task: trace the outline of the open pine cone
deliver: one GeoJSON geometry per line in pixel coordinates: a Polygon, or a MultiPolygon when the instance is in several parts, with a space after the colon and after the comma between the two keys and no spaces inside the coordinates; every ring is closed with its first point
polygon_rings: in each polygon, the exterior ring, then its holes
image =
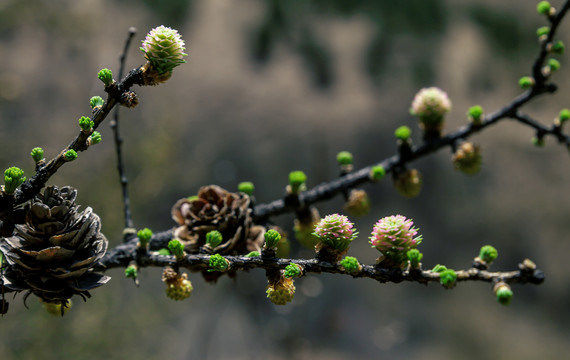
{"type": "Polygon", "coordinates": [[[260,251],[263,245],[265,229],[261,226],[252,225],[252,213],[250,197],[244,193],[231,193],[216,185],[201,187],[196,198],[178,200],[172,209],[172,218],[180,225],[175,231],[174,236],[185,245],[185,251],[189,253],[198,253],[200,249],[206,242],[206,234],[212,230],[217,230],[223,235],[223,242],[213,249],[213,253],[218,253],[224,255],[242,255],[254,251],[260,251]]]}
{"type": "Polygon", "coordinates": [[[13,291],[29,291],[48,303],[67,304],[67,300],[77,294],[85,298],[90,296],[89,291],[108,282],[111,278],[90,270],[105,253],[108,243],[106,238],[100,232],[101,223],[99,217],[88,207],[82,212],[78,212],[79,206],[74,204],[78,192],[70,187],[58,188],[54,186],[46,187],[43,195],[39,195],[33,200],[26,217],[25,223],[16,226],[13,236],[0,239],[0,248],[10,266],[3,274],[4,286],[13,291]]]}

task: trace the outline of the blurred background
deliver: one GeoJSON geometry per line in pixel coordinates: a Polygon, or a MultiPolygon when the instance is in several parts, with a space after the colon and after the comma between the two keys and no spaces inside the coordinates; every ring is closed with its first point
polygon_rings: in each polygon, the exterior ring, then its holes
{"type": "MultiPolygon", "coordinates": [[[[154,0],[0,0],[0,166],[20,166],[31,176],[34,166],[28,152],[41,145],[50,159],[76,136],[78,117],[90,114],[89,97],[104,94],[97,72],[105,66],[118,73],[118,60],[130,26],[139,29],[127,57],[128,70],[145,62],[138,47],[148,30],[162,24],[178,29],[187,43],[188,63],[175,69],[173,78],[159,87],[135,89],[141,101],[136,109],[121,109],[121,127],[135,226],[159,231],[174,227],[169,208],[180,198],[195,194],[200,186],[214,183],[233,191],[241,181],[254,181],[257,202],[266,202],[282,197],[290,170],[303,170],[307,175],[309,188],[338,175],[335,155],[343,149],[353,153],[356,168],[373,164],[395,153],[394,130],[401,125],[409,125],[418,144],[420,133],[408,110],[414,95],[422,87],[437,86],[447,91],[454,105],[445,125],[450,132],[466,123],[466,108],[479,103],[488,113],[497,110],[519,94],[517,79],[528,74],[538,48],[535,29],[547,24],[536,12],[535,0],[404,1],[154,0]]],[[[350,253],[369,265],[379,254],[371,250],[366,238],[376,219],[397,213],[413,218],[424,237],[421,247],[425,269],[440,263],[456,269],[468,268],[482,245],[491,244],[500,251],[493,270],[512,270],[527,256],[547,273],[544,285],[513,286],[515,296],[509,308],[498,305],[488,283],[462,283],[450,292],[435,284],[426,287],[413,283],[379,284],[371,280],[329,275],[311,276],[298,280],[295,301],[286,307],[273,306],[265,297],[266,280],[262,271],[241,272],[235,281],[224,277],[214,286],[191,274],[195,290],[189,301],[175,302],[165,297],[160,269],[142,269],[139,289],[118,268],[108,272],[113,281],[94,292],[87,304],[76,298],[73,309],[63,318],[53,317],[31,296],[26,311],[19,296],[10,303],[10,312],[0,319],[0,352],[2,359],[255,359],[554,359],[567,352],[570,337],[568,235],[570,205],[568,151],[548,138],[544,149],[531,145],[532,131],[507,119],[471,139],[482,147],[484,163],[481,173],[470,177],[454,171],[448,149],[411,164],[424,174],[422,195],[412,200],[399,197],[389,179],[365,187],[373,201],[370,215],[353,219],[362,236],[353,242],[350,253]]],[[[80,204],[92,207],[102,218],[104,231],[113,246],[120,243],[123,223],[122,203],[111,134],[107,120],[100,128],[104,141],[61,169],[49,184],[76,186],[80,204]]],[[[569,107],[567,54],[553,80],[561,86],[556,95],[537,99],[523,110],[548,125],[563,107],[569,107]]],[[[322,215],[343,210],[341,197],[318,205],[322,215]]],[[[292,215],[276,217],[275,222],[292,233],[292,215]]],[[[565,19],[558,36],[569,44],[570,19],[565,19]]],[[[312,257],[312,253],[292,243],[292,257],[312,257]]]]}

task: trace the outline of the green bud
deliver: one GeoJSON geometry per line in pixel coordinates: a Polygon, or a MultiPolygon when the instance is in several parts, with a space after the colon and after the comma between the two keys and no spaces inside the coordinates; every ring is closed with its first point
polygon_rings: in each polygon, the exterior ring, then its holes
{"type": "Polygon", "coordinates": [[[535,82],[533,78],[528,76],[524,76],[519,79],[519,86],[523,89],[528,89],[534,86],[535,82]]]}
{"type": "Polygon", "coordinates": [[[419,250],[415,249],[410,249],[406,254],[408,260],[410,264],[411,268],[415,269],[419,268],[419,264],[423,257],[423,255],[419,250]]]}
{"type": "Polygon", "coordinates": [[[411,131],[409,127],[405,126],[401,126],[396,129],[395,134],[396,138],[400,140],[405,141],[409,139],[411,135],[411,131]]]}
{"type": "Polygon", "coordinates": [[[548,67],[550,68],[551,72],[554,72],[559,70],[561,65],[559,61],[555,59],[549,59],[548,62],[548,67]]]}
{"type": "Polygon", "coordinates": [[[153,233],[150,229],[146,228],[142,229],[137,232],[137,236],[141,247],[145,248],[152,237],[153,233]]]}
{"type": "Polygon", "coordinates": [[[98,131],[94,131],[90,136],[88,142],[89,140],[90,145],[98,144],[102,139],[101,135],[98,131]]]}
{"type": "Polygon", "coordinates": [[[551,6],[549,2],[547,1],[540,1],[537,6],[537,12],[542,15],[549,15],[551,10],[551,6]]]}
{"type": "Polygon", "coordinates": [[[157,251],[158,256],[159,255],[164,256],[168,256],[172,255],[169,249],[165,248],[163,248],[157,251]]]}
{"type": "Polygon", "coordinates": [[[372,167],[370,176],[373,181],[378,181],[382,179],[385,176],[386,172],[383,166],[381,165],[376,165],[372,167]]]}
{"type": "Polygon", "coordinates": [[[450,269],[447,269],[440,272],[440,284],[444,286],[445,288],[449,289],[453,288],[456,284],[457,276],[454,270],[450,269]]]}
{"type": "Polygon", "coordinates": [[[270,229],[264,234],[265,242],[265,247],[268,248],[275,248],[281,239],[281,236],[278,231],[274,230],[275,229],[270,229]]]}
{"type": "Polygon", "coordinates": [[[221,233],[220,232],[216,230],[212,230],[206,234],[206,243],[210,245],[213,248],[215,248],[222,243],[223,238],[221,233]]]}
{"type": "Polygon", "coordinates": [[[173,255],[178,258],[180,258],[184,256],[184,245],[177,239],[171,239],[168,244],[168,248],[173,255]]]}
{"type": "Polygon", "coordinates": [[[291,192],[295,194],[303,190],[305,186],[304,186],[307,179],[307,177],[304,172],[300,171],[294,171],[289,173],[289,184],[291,188],[291,192]]]}
{"type": "Polygon", "coordinates": [[[562,54],[563,54],[565,50],[565,46],[563,42],[561,41],[557,41],[551,45],[550,50],[552,53],[561,55],[562,54]]]}
{"type": "Polygon", "coordinates": [[[79,125],[84,132],[89,132],[93,127],[94,126],[94,122],[88,117],[82,116],[79,120],[79,125]]]}
{"type": "Polygon", "coordinates": [[[17,167],[11,167],[6,169],[4,179],[5,184],[4,191],[9,194],[13,194],[18,187],[26,180],[23,170],[17,167]]]}
{"type": "Polygon", "coordinates": [[[251,182],[242,182],[238,184],[238,191],[241,192],[246,193],[246,194],[251,196],[253,193],[255,188],[253,183],[251,182]]]}
{"type": "Polygon", "coordinates": [[[355,273],[361,270],[361,266],[358,260],[354,257],[347,256],[340,261],[340,265],[344,268],[346,272],[351,273],[355,273]]]}
{"type": "Polygon", "coordinates": [[[92,109],[98,106],[102,106],[104,105],[104,101],[102,97],[98,96],[95,96],[90,99],[90,106],[92,109]]]}
{"type": "Polygon", "coordinates": [[[550,30],[551,29],[547,26],[544,26],[539,28],[538,27],[537,32],[536,31],[538,37],[547,36],[549,34],[550,30]]]}
{"type": "Polygon", "coordinates": [[[209,264],[209,268],[210,266],[209,272],[216,272],[214,271],[224,272],[228,269],[229,265],[227,261],[224,257],[219,254],[215,254],[211,256],[210,255],[209,264]]]}
{"type": "Polygon", "coordinates": [[[40,147],[35,147],[31,152],[30,154],[35,162],[37,163],[43,160],[44,160],[44,150],[40,147]]]}
{"type": "Polygon", "coordinates": [[[244,256],[249,258],[253,257],[257,257],[260,256],[260,253],[257,251],[253,251],[249,253],[244,256]]]}
{"type": "Polygon", "coordinates": [[[495,294],[498,302],[503,305],[509,305],[513,297],[513,293],[509,285],[505,283],[498,283],[495,287],[495,294]]]}
{"type": "Polygon", "coordinates": [[[346,151],[342,151],[338,153],[336,158],[339,165],[349,165],[353,164],[353,156],[350,152],[346,151]]]}
{"type": "Polygon", "coordinates": [[[74,161],[76,158],[77,160],[78,155],[76,151],[72,149],[69,149],[64,155],[64,157],[65,161],[69,161],[67,162],[74,161]]]}
{"type": "Polygon", "coordinates": [[[531,141],[536,147],[544,147],[545,143],[545,141],[543,137],[536,137],[536,136],[532,138],[531,141]]]}
{"type": "Polygon", "coordinates": [[[106,68],[103,69],[98,72],[98,78],[104,83],[105,87],[112,85],[113,81],[114,83],[112,71],[106,68]]]}
{"type": "Polygon", "coordinates": [[[301,277],[302,275],[302,267],[296,264],[292,263],[291,263],[286,266],[284,273],[284,277],[288,278],[292,278],[301,277]]]}
{"type": "Polygon", "coordinates": [[[568,109],[562,109],[559,114],[559,120],[561,124],[570,119],[570,110],[568,109]]]}
{"type": "Polygon", "coordinates": [[[447,270],[446,266],[444,265],[436,264],[438,265],[435,265],[433,269],[432,268],[431,272],[441,273],[440,272],[447,270]]]}
{"type": "Polygon", "coordinates": [[[486,245],[482,247],[481,247],[480,251],[479,258],[484,261],[488,264],[490,264],[498,257],[498,253],[496,249],[492,246],[490,245],[486,245]]]}
{"type": "Polygon", "coordinates": [[[476,105],[469,108],[467,114],[469,119],[472,123],[477,125],[481,123],[481,118],[483,114],[483,109],[480,105],[476,105]]]}
{"type": "Polygon", "coordinates": [[[181,64],[187,62],[182,58],[188,55],[183,52],[185,51],[184,42],[177,30],[164,26],[160,26],[151,30],[143,41],[140,49],[144,54],[144,56],[159,74],[171,74],[173,69],[181,64]]]}
{"type": "Polygon", "coordinates": [[[136,279],[138,275],[138,271],[135,265],[129,265],[125,270],[125,276],[128,278],[136,279]]]}
{"type": "Polygon", "coordinates": [[[194,201],[198,199],[198,196],[196,195],[191,195],[193,196],[189,196],[188,195],[187,200],[191,202],[192,201],[194,201]]]}

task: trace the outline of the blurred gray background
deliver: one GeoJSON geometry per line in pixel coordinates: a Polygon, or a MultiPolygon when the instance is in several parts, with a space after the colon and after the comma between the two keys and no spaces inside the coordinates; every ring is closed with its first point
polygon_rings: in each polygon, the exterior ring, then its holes
{"type": "MultiPolygon", "coordinates": [[[[356,168],[376,163],[396,152],[393,131],[400,125],[411,126],[417,143],[420,134],[408,110],[415,93],[422,87],[437,86],[447,91],[454,105],[445,125],[449,132],[465,124],[467,107],[480,103],[488,112],[499,109],[519,93],[517,78],[528,74],[538,48],[535,29],[545,24],[532,0],[398,1],[131,0],[0,0],[0,166],[19,166],[32,175],[31,148],[41,145],[50,159],[69,143],[78,131],[77,118],[90,113],[89,97],[104,94],[96,73],[104,66],[118,72],[118,59],[130,26],[139,29],[128,57],[128,70],[144,63],[138,46],[148,30],[162,24],[178,29],[187,42],[188,63],[175,69],[173,78],[159,87],[136,89],[141,104],[133,110],[120,109],[135,225],[159,231],[173,227],[169,209],[178,198],[195,194],[200,186],[214,183],[233,191],[240,181],[254,181],[259,203],[282,197],[289,170],[305,170],[309,187],[338,176],[335,154],[344,149],[354,154],[356,168]]],[[[542,150],[530,144],[533,131],[507,120],[471,139],[482,146],[484,165],[478,176],[466,176],[453,170],[448,149],[414,163],[424,176],[423,194],[411,200],[398,196],[389,179],[366,187],[374,207],[369,215],[354,220],[361,234],[350,249],[364,263],[373,263],[379,253],[371,250],[366,238],[377,218],[398,213],[414,219],[425,239],[421,247],[426,269],[440,262],[454,269],[468,268],[481,245],[492,244],[500,251],[494,270],[510,270],[528,256],[547,274],[544,285],[513,286],[515,297],[509,308],[498,305],[487,283],[463,283],[450,292],[435,284],[425,287],[414,283],[386,284],[340,276],[309,276],[298,281],[295,302],[278,308],[265,299],[265,279],[262,271],[241,272],[235,281],[223,277],[214,287],[193,274],[194,293],[188,301],[174,302],[165,297],[159,269],[142,269],[139,289],[117,269],[108,272],[113,278],[109,284],[92,292],[93,298],[84,304],[79,298],[64,319],[51,316],[31,297],[26,311],[19,296],[0,320],[0,356],[4,359],[384,359],[558,359],[570,346],[568,215],[570,211],[568,151],[549,138],[542,150]]],[[[76,162],[61,169],[49,183],[78,187],[80,204],[93,207],[103,220],[103,229],[113,246],[121,242],[122,206],[111,133],[107,121],[100,127],[104,142],[80,155],[76,162]]],[[[561,90],[553,96],[538,99],[524,111],[549,124],[561,108],[569,107],[567,54],[555,79],[561,90]]],[[[340,197],[318,206],[322,215],[343,210],[340,197]]],[[[281,216],[274,220],[290,233],[292,229],[292,215],[281,216]]],[[[559,30],[560,38],[569,43],[570,18],[559,30]]],[[[311,253],[293,244],[293,256],[312,257],[311,253]]]]}

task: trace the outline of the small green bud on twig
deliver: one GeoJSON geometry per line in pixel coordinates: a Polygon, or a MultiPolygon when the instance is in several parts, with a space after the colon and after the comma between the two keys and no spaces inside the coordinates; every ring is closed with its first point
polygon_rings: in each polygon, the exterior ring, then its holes
{"type": "Polygon", "coordinates": [[[503,282],[499,282],[494,286],[493,290],[496,296],[498,302],[503,305],[509,305],[512,300],[513,296],[513,293],[510,287],[507,283],[503,282]]]}
{"type": "Polygon", "coordinates": [[[411,268],[413,269],[417,269],[420,267],[420,263],[423,257],[423,255],[419,250],[415,249],[410,249],[406,254],[409,263],[411,268]]]}
{"type": "Polygon", "coordinates": [[[223,272],[227,271],[229,267],[229,261],[219,254],[215,254],[211,256],[210,255],[209,264],[210,270],[209,268],[208,272],[213,272],[217,271],[219,272],[223,272]]]}
{"type": "Polygon", "coordinates": [[[548,51],[550,51],[552,53],[560,55],[564,53],[565,49],[565,46],[563,42],[561,41],[556,41],[555,43],[551,44],[549,44],[548,51]]]}
{"type": "Polygon", "coordinates": [[[40,147],[35,147],[31,152],[30,154],[36,164],[41,162],[45,160],[44,157],[44,150],[40,147]]]}
{"type": "Polygon", "coordinates": [[[524,76],[519,79],[519,86],[523,89],[528,89],[534,86],[535,82],[533,78],[528,76],[524,76]]]}
{"type": "Polygon", "coordinates": [[[376,165],[371,168],[370,178],[374,181],[379,181],[384,178],[384,177],[386,174],[386,172],[383,166],[381,165],[376,165]]]}
{"type": "Polygon", "coordinates": [[[99,107],[99,108],[103,106],[104,105],[104,101],[102,97],[98,96],[93,96],[90,100],[90,107],[94,110],[99,107]]]}
{"type": "Polygon", "coordinates": [[[64,153],[64,157],[65,161],[69,161],[67,162],[73,161],[77,159],[78,155],[76,151],[72,149],[69,150],[64,153]]]}
{"type": "Polygon", "coordinates": [[[219,231],[215,230],[212,230],[206,234],[206,244],[207,244],[213,249],[220,245],[222,243],[223,239],[222,235],[219,231]]]}
{"type": "Polygon", "coordinates": [[[300,171],[294,171],[289,173],[289,186],[288,191],[289,189],[291,194],[297,194],[300,192],[305,190],[305,183],[307,179],[307,177],[304,172],[300,171]]]}
{"type": "Polygon", "coordinates": [[[82,116],[79,120],[79,125],[82,130],[82,132],[87,133],[89,133],[92,129],[94,125],[94,122],[88,117],[82,116]]]}
{"type": "Polygon", "coordinates": [[[447,269],[440,272],[440,284],[444,286],[446,289],[450,289],[454,287],[455,287],[457,278],[457,276],[454,270],[450,269],[447,269]]]}
{"type": "Polygon", "coordinates": [[[482,247],[481,247],[480,251],[479,258],[485,262],[485,263],[490,264],[498,257],[498,253],[496,249],[492,246],[490,245],[486,245],[482,247]]]}
{"type": "Polygon", "coordinates": [[[265,241],[265,247],[268,248],[275,248],[281,239],[281,236],[279,232],[273,229],[269,229],[264,235],[265,241]]]}
{"type": "Polygon", "coordinates": [[[102,139],[101,135],[98,131],[94,131],[87,140],[89,146],[94,145],[100,143],[102,139]]]}
{"type": "Polygon", "coordinates": [[[152,237],[153,233],[149,228],[146,228],[142,229],[137,232],[137,236],[139,240],[139,244],[141,248],[146,248],[149,242],[152,237]]]}
{"type": "Polygon", "coordinates": [[[173,255],[177,258],[180,258],[184,256],[184,245],[177,239],[171,239],[168,244],[168,248],[172,254],[173,255]]]}
{"type": "Polygon", "coordinates": [[[245,193],[250,196],[253,195],[254,190],[255,190],[254,184],[251,182],[242,182],[238,184],[238,191],[245,193]]]}
{"type": "Polygon", "coordinates": [[[541,26],[543,27],[538,28],[536,32],[538,37],[542,40],[544,38],[548,35],[550,31],[550,27],[546,26],[541,26]]]}
{"type": "Polygon", "coordinates": [[[294,278],[301,277],[303,273],[303,267],[299,265],[294,263],[290,263],[285,268],[283,276],[286,278],[294,278]]]}
{"type": "Polygon", "coordinates": [[[397,139],[402,141],[406,141],[410,138],[411,134],[411,130],[409,127],[405,126],[401,126],[396,129],[394,134],[397,139]]]}
{"type": "Polygon", "coordinates": [[[257,251],[251,251],[251,252],[245,255],[245,257],[251,258],[252,257],[256,257],[260,256],[260,253],[257,251]]]}
{"type": "Polygon", "coordinates": [[[4,179],[5,186],[4,187],[4,192],[8,194],[13,194],[18,187],[26,180],[23,170],[17,167],[11,167],[5,170],[4,179]]]}
{"type": "Polygon", "coordinates": [[[438,264],[434,266],[434,268],[430,271],[433,272],[439,273],[448,269],[447,268],[445,265],[438,264]]]}
{"type": "Polygon", "coordinates": [[[356,257],[346,256],[340,262],[340,266],[343,267],[346,272],[349,273],[353,274],[359,272],[362,268],[362,267],[356,257]]]}
{"type": "Polygon", "coordinates": [[[474,125],[480,125],[482,122],[483,113],[483,109],[480,105],[476,105],[469,108],[467,114],[469,121],[474,125]]]}
{"type": "Polygon", "coordinates": [[[98,72],[98,78],[102,81],[106,88],[114,83],[112,71],[106,68],[103,69],[98,72]]]}
{"type": "Polygon", "coordinates": [[[353,156],[350,152],[346,151],[342,151],[338,153],[336,158],[339,165],[343,166],[344,165],[352,165],[353,163],[353,156]]]}
{"type": "Polygon", "coordinates": [[[537,12],[542,15],[551,15],[551,8],[552,8],[549,2],[547,1],[540,1],[537,5],[537,12]]]}
{"type": "Polygon", "coordinates": [[[562,109],[559,114],[559,115],[554,121],[555,125],[560,127],[561,126],[567,121],[570,119],[570,110],[568,109],[562,109]]]}

